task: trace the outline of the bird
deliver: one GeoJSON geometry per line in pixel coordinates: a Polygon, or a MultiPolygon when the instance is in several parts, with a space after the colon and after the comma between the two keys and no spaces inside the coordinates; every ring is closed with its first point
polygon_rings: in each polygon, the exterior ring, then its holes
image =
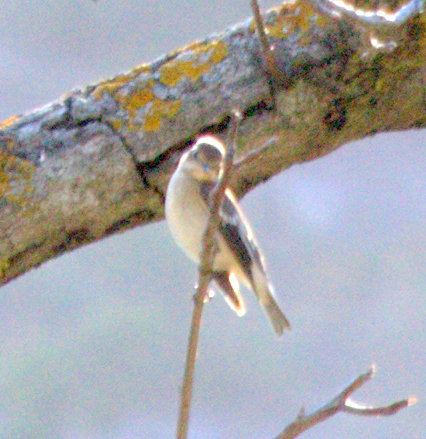
{"type": "MultiPolygon", "coordinates": [[[[214,236],[216,248],[212,270],[212,279],[223,295],[229,306],[241,317],[245,314],[246,308],[239,290],[240,282],[255,294],[272,327],[277,335],[281,336],[285,329],[290,329],[290,324],[274,298],[273,288],[268,278],[263,256],[256,241],[252,230],[231,189],[226,187],[222,205],[219,211],[219,226],[214,236]]],[[[178,165],[169,182],[166,194],[165,207],[165,215],[171,234],[178,245],[195,263],[199,264],[203,237],[210,216],[209,197],[223,171],[223,160],[225,153],[225,145],[217,138],[210,135],[203,135],[180,159],[178,165]]]]}

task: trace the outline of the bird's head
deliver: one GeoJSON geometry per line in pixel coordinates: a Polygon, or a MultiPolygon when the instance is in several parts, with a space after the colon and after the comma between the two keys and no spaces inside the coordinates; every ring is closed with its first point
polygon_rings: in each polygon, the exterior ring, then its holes
{"type": "Polygon", "coordinates": [[[205,181],[216,182],[222,169],[223,158],[225,153],[224,145],[217,138],[210,136],[204,136],[199,138],[192,148],[183,155],[179,163],[179,167],[185,172],[199,181],[205,181]]]}

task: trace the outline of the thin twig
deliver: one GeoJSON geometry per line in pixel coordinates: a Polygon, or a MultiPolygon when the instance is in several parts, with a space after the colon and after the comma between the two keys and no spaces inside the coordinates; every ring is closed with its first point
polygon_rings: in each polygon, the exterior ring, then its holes
{"type": "Polygon", "coordinates": [[[264,66],[267,74],[271,89],[272,94],[274,94],[274,81],[283,82],[283,76],[282,72],[278,69],[273,52],[273,49],[270,44],[268,37],[266,33],[263,19],[260,10],[259,5],[257,0],[251,0],[250,2],[257,34],[259,39],[262,55],[264,66]]]}
{"type": "Polygon", "coordinates": [[[357,404],[349,400],[349,396],[373,377],[375,369],[373,365],[366,373],[362,374],[353,381],[334,398],[329,402],[311,414],[305,415],[303,409],[299,414],[295,421],[288,425],[275,439],[292,439],[298,436],[305,431],[323,421],[338,413],[345,413],[354,414],[362,416],[389,416],[395,414],[400,410],[416,402],[416,398],[412,397],[404,400],[398,401],[386,406],[376,407],[370,407],[357,404]]]}
{"type": "Polygon", "coordinates": [[[219,212],[230,177],[232,168],[234,154],[236,146],[237,130],[239,125],[240,117],[239,113],[235,112],[234,117],[231,123],[230,141],[225,149],[225,154],[222,165],[222,170],[217,183],[210,196],[209,206],[210,208],[210,218],[203,237],[202,250],[200,260],[197,290],[193,297],[194,305],[190,332],[187,351],[181,398],[181,403],[177,431],[177,439],[186,439],[188,431],[190,409],[196,358],[203,307],[205,301],[208,294],[208,290],[211,277],[211,270],[215,253],[215,246],[214,235],[218,227],[220,218],[219,212]]]}

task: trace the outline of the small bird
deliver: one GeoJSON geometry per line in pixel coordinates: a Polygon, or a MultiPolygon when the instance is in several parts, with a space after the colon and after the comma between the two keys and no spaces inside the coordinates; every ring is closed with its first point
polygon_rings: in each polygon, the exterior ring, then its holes
{"type": "MultiPolygon", "coordinates": [[[[251,229],[231,190],[227,187],[219,214],[220,223],[215,235],[217,250],[214,258],[212,278],[221,291],[230,307],[241,317],[246,311],[244,302],[239,292],[239,281],[254,292],[277,335],[281,336],[285,328],[290,330],[290,324],[274,299],[272,287],[267,278],[264,261],[251,229]]],[[[210,214],[209,207],[209,197],[217,182],[223,168],[224,146],[217,138],[210,136],[203,136],[181,157],[178,166],[169,183],[166,196],[165,209],[166,218],[172,235],[177,243],[195,263],[199,264],[202,245],[202,240],[210,214]]]]}

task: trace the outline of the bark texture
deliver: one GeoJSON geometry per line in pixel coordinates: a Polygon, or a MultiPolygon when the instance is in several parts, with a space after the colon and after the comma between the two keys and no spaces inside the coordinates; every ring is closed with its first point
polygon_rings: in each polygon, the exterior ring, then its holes
{"type": "Polygon", "coordinates": [[[199,134],[209,132],[225,138],[232,110],[238,108],[243,114],[232,186],[239,197],[259,183],[294,164],[314,159],[330,152],[347,142],[380,132],[424,127],[426,123],[424,80],[425,38],[425,16],[419,12],[401,23],[395,22],[389,26],[356,20],[351,14],[334,16],[327,0],[315,6],[305,1],[284,4],[266,14],[265,20],[277,64],[283,75],[274,82],[275,100],[271,99],[269,83],[263,69],[255,28],[252,18],[227,30],[110,79],[70,93],[59,100],[29,114],[12,117],[0,124],[0,284],[68,250],[129,228],[162,219],[164,198],[168,180],[184,150],[199,134]]]}

